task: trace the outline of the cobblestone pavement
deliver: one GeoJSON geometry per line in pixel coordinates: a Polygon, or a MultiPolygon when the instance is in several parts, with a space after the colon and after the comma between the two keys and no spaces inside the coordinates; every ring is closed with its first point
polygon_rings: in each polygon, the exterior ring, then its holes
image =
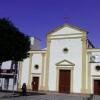
{"type": "MultiPolygon", "coordinates": [[[[0,100],[90,100],[86,98],[88,98],[88,96],[79,95],[71,94],[67,95],[69,94],[58,94],[50,93],[43,95],[39,95],[38,93],[38,95],[24,96],[16,96],[14,97],[10,94],[12,93],[4,93],[0,92],[0,100]]],[[[94,96],[92,100],[100,100],[100,96],[94,96]]]]}

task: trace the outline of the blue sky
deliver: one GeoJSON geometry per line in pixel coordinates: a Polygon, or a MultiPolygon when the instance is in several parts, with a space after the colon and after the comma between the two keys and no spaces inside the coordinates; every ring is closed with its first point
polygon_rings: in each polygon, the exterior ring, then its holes
{"type": "Polygon", "coordinates": [[[95,47],[100,48],[100,0],[0,0],[0,18],[5,17],[10,19],[20,30],[21,31],[31,36],[35,36],[39,38],[40,38],[41,42],[42,48],[46,46],[46,34],[57,27],[66,23],[71,24],[86,30],[89,32],[88,36],[91,41],[94,45],[95,47]]]}

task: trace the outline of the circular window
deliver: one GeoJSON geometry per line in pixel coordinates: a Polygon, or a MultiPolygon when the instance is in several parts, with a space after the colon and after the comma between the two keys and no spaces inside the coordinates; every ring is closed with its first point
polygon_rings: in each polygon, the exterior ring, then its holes
{"type": "Polygon", "coordinates": [[[34,67],[35,69],[39,69],[39,65],[35,65],[34,67]]]}
{"type": "Polygon", "coordinates": [[[98,65],[94,68],[98,71],[100,71],[100,65],[98,65]]]}
{"type": "Polygon", "coordinates": [[[68,51],[67,47],[66,49],[65,47],[63,50],[64,53],[67,53],[68,51]]]}

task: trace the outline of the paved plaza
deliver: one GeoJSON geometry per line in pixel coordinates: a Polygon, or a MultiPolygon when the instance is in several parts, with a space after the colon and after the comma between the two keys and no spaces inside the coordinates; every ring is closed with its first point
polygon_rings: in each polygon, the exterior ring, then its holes
{"type": "MultiPolygon", "coordinates": [[[[0,92],[0,100],[88,100],[90,99],[88,99],[89,95],[83,95],[69,94],[60,94],[50,93],[39,95],[41,94],[37,94],[33,95],[35,94],[28,96],[18,96],[20,95],[13,96],[12,93],[0,92]]],[[[93,99],[90,100],[99,100],[100,100],[100,96],[94,96],[93,99]]]]}

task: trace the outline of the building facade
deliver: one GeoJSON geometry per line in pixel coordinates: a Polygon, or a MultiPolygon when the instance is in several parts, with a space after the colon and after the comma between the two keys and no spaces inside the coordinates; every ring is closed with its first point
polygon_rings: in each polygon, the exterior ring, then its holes
{"type": "Polygon", "coordinates": [[[18,68],[17,64],[15,65],[16,64],[11,61],[5,61],[7,62],[3,62],[1,67],[0,70],[0,90],[5,90],[3,91],[12,90],[17,90],[18,89],[17,85],[18,86],[17,84],[18,80],[18,69],[15,68],[18,68]]]}
{"type": "Polygon", "coordinates": [[[22,62],[19,62],[20,67],[19,72],[18,88],[21,89],[22,84],[25,83],[27,84],[27,88],[30,90],[37,91],[51,91],[63,93],[78,93],[93,94],[100,94],[100,49],[98,49],[94,48],[93,44],[88,40],[87,32],[86,31],[76,27],[69,25],[66,24],[52,31],[47,34],[47,46],[45,49],[39,50],[33,50],[29,51],[30,55],[29,57],[22,62]]]}

